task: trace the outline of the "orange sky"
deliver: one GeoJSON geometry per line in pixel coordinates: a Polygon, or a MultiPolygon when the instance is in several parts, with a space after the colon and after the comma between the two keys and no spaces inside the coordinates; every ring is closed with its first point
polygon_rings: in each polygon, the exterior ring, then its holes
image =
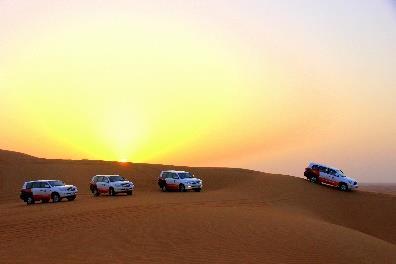
{"type": "Polygon", "coordinates": [[[396,178],[391,165],[396,162],[395,73],[396,14],[391,2],[383,1],[313,2],[264,3],[260,1],[159,1],[106,3],[97,1],[1,1],[0,6],[0,148],[14,150],[49,158],[82,158],[211,166],[243,167],[300,176],[308,161],[317,161],[339,167],[349,175],[362,181],[395,182],[396,178]]]}

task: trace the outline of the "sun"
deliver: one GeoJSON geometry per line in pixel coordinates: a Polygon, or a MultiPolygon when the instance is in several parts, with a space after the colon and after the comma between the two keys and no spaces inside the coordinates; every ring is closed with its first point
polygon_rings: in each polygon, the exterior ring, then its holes
{"type": "Polygon", "coordinates": [[[126,163],[129,161],[125,158],[123,158],[118,161],[121,163],[126,163]]]}

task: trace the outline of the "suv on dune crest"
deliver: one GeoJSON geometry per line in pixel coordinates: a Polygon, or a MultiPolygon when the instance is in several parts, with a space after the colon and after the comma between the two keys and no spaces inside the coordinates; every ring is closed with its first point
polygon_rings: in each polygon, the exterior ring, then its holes
{"type": "Polygon", "coordinates": [[[60,201],[64,198],[72,202],[76,197],[78,190],[76,186],[72,185],[66,185],[62,181],[56,180],[38,180],[36,181],[29,181],[24,183],[21,190],[20,198],[29,205],[29,204],[33,204],[37,201],[42,201],[43,204],[51,200],[55,203],[60,201]]]}
{"type": "Polygon", "coordinates": [[[133,182],[127,180],[119,175],[96,175],[91,179],[90,186],[91,191],[94,196],[98,196],[101,194],[108,194],[114,196],[119,193],[125,193],[128,195],[132,195],[134,188],[133,182]]]}
{"type": "Polygon", "coordinates": [[[160,188],[164,191],[174,190],[182,192],[189,190],[193,190],[197,192],[200,192],[203,186],[201,179],[195,178],[191,173],[184,171],[168,170],[166,171],[162,171],[158,179],[158,184],[160,188]]]}
{"type": "Polygon", "coordinates": [[[346,191],[356,189],[358,188],[358,184],[356,180],[346,176],[342,170],[322,164],[316,163],[311,162],[305,170],[304,175],[307,179],[313,183],[325,184],[339,188],[342,191],[346,191]]]}

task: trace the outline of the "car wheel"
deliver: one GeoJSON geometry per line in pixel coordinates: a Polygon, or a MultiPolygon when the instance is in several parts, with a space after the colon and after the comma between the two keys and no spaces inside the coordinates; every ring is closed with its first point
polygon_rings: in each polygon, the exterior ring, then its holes
{"type": "Polygon", "coordinates": [[[340,190],[343,191],[348,191],[348,187],[345,183],[341,183],[339,187],[340,190]]]}
{"type": "Polygon", "coordinates": [[[115,196],[116,194],[116,193],[113,188],[110,188],[109,191],[109,195],[111,196],[115,196]]]}
{"type": "Polygon", "coordinates": [[[69,196],[71,197],[67,197],[68,202],[69,201],[71,201],[75,200],[76,196],[69,196]]]}
{"type": "Polygon", "coordinates": [[[28,196],[26,199],[27,206],[28,205],[30,205],[35,203],[35,202],[32,196],[28,196]]]}
{"type": "Polygon", "coordinates": [[[163,185],[161,189],[162,189],[163,192],[166,192],[167,190],[166,184],[164,185],[163,185]]]}
{"type": "Polygon", "coordinates": [[[133,194],[133,191],[127,191],[127,193],[126,194],[130,196],[131,195],[133,194]]]}
{"type": "Polygon", "coordinates": [[[61,199],[59,194],[58,193],[54,193],[52,196],[52,200],[54,204],[55,203],[60,202],[61,199]]]}
{"type": "Polygon", "coordinates": [[[318,180],[316,176],[312,176],[311,178],[310,176],[310,182],[314,183],[318,183],[318,180]]]}
{"type": "Polygon", "coordinates": [[[96,197],[100,195],[100,193],[97,188],[94,188],[92,191],[93,195],[96,197]]]}
{"type": "Polygon", "coordinates": [[[186,190],[184,185],[182,184],[180,184],[179,189],[180,192],[185,192],[186,190]]]}

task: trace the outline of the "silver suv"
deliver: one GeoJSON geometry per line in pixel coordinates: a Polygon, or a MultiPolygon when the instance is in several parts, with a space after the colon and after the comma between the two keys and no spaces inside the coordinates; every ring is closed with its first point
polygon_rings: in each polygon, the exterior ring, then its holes
{"type": "Polygon", "coordinates": [[[134,188],[133,182],[127,180],[119,175],[96,175],[91,179],[90,186],[91,191],[94,196],[98,196],[101,194],[108,194],[114,197],[118,193],[125,193],[128,195],[132,195],[134,188]]]}
{"type": "Polygon", "coordinates": [[[21,190],[20,198],[29,205],[29,204],[33,204],[37,201],[42,201],[43,204],[51,200],[55,203],[60,201],[64,198],[72,202],[76,197],[78,190],[76,186],[72,185],[67,185],[59,180],[38,180],[36,181],[29,181],[24,183],[21,190]]]}

